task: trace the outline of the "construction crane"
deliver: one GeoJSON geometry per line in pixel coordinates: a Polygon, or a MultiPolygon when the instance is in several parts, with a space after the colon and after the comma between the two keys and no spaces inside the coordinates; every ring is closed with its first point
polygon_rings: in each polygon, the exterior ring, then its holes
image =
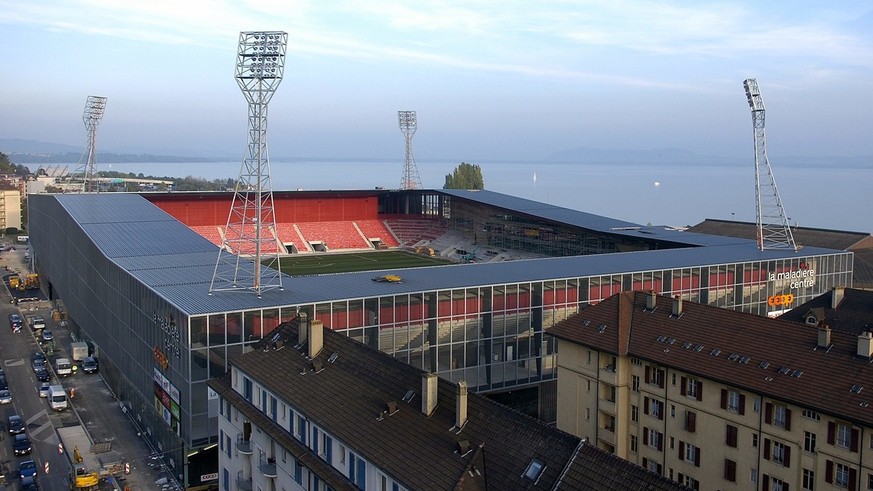
{"type": "Polygon", "coordinates": [[[754,130],[756,207],[757,241],[759,250],[770,249],[797,249],[777,188],[774,176],[766,154],[765,121],[765,108],[756,79],[749,78],[744,81],[744,87],[751,110],[754,130]]]}

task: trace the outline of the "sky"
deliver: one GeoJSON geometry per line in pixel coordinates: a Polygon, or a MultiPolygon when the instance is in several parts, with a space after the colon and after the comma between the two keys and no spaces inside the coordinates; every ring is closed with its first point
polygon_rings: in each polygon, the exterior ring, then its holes
{"type": "Polygon", "coordinates": [[[748,158],[752,153],[752,122],[743,87],[745,78],[757,78],[767,110],[767,142],[770,155],[833,156],[873,156],[873,1],[580,1],[479,0],[355,1],[260,0],[256,1],[0,0],[0,42],[5,66],[0,81],[0,136],[84,146],[86,132],[81,118],[87,95],[107,96],[106,111],[98,129],[98,149],[116,152],[206,156],[242,156],[246,143],[247,105],[234,77],[239,31],[281,30],[289,33],[284,77],[269,105],[269,137],[271,157],[380,158],[402,156],[404,141],[397,122],[397,110],[416,110],[419,121],[413,144],[418,159],[497,160],[540,160],[574,148],[633,150],[677,148],[705,155],[748,158]]]}

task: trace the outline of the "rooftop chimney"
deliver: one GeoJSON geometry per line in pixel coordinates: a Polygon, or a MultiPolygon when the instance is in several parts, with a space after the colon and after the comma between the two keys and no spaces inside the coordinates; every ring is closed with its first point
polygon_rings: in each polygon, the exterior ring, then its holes
{"type": "Polygon", "coordinates": [[[837,309],[840,303],[844,297],[845,292],[845,288],[841,287],[834,287],[832,291],[831,304],[831,309],[837,309]]]}
{"type": "Polygon", "coordinates": [[[299,312],[298,315],[299,326],[298,329],[298,346],[303,346],[307,339],[308,331],[308,316],[306,312],[299,312]]]}
{"type": "Polygon", "coordinates": [[[817,346],[821,348],[828,348],[831,344],[831,330],[827,324],[822,323],[818,329],[818,337],[817,346]]]}
{"type": "Polygon", "coordinates": [[[656,290],[650,290],[647,299],[646,309],[651,311],[655,309],[657,301],[657,295],[655,291],[656,290]]]}
{"type": "Polygon", "coordinates": [[[323,348],[323,321],[315,319],[309,323],[308,332],[308,358],[315,358],[323,348]]]}
{"type": "Polygon", "coordinates": [[[462,380],[458,382],[457,386],[456,409],[456,418],[455,427],[460,428],[464,426],[467,421],[467,409],[468,387],[466,382],[462,380]]]}
{"type": "Polygon", "coordinates": [[[870,359],[873,354],[873,336],[870,331],[865,331],[858,336],[857,355],[865,358],[870,359]]]}
{"type": "Polygon", "coordinates": [[[682,315],[682,297],[678,296],[674,296],[672,304],[672,311],[671,315],[678,317],[682,315]]]}
{"type": "Polygon", "coordinates": [[[428,373],[423,375],[422,380],[422,413],[429,417],[433,412],[437,405],[437,395],[438,378],[435,373],[428,373]]]}

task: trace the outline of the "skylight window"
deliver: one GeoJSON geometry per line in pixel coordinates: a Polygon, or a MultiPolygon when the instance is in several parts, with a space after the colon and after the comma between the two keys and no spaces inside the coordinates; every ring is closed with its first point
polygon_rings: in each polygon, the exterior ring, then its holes
{"type": "Polygon", "coordinates": [[[667,339],[668,344],[672,345],[676,342],[676,338],[672,337],[671,337],[667,339]]]}
{"type": "Polygon", "coordinates": [[[714,348],[710,353],[711,356],[716,356],[717,358],[721,352],[721,350],[717,348],[714,348]]]}
{"type": "Polygon", "coordinates": [[[769,362],[767,361],[761,361],[758,365],[759,368],[764,369],[768,368],[769,366],[769,362]]]}
{"type": "Polygon", "coordinates": [[[748,356],[744,356],[740,358],[739,362],[743,364],[748,364],[750,361],[750,357],[748,356]]]}
{"type": "Polygon", "coordinates": [[[699,344],[695,346],[695,351],[697,352],[701,352],[703,350],[704,346],[699,344]]]}
{"type": "Polygon", "coordinates": [[[662,343],[666,342],[668,336],[662,335],[657,338],[657,341],[662,343]]]}
{"type": "Polygon", "coordinates": [[[790,370],[790,368],[782,366],[781,366],[778,371],[779,374],[787,374],[790,370]]]}
{"type": "Polygon", "coordinates": [[[735,353],[731,353],[728,357],[729,360],[732,361],[736,361],[741,356],[735,353]]]}
{"type": "Polygon", "coordinates": [[[858,384],[854,384],[851,388],[850,391],[853,393],[857,394],[861,392],[863,388],[859,385],[858,384]]]}
{"type": "Polygon", "coordinates": [[[606,330],[607,326],[605,323],[601,323],[598,328],[598,332],[601,333],[602,333],[606,330]]]}
{"type": "Polygon", "coordinates": [[[687,341],[681,346],[685,349],[688,349],[692,347],[692,343],[687,341]]]}
{"type": "Polygon", "coordinates": [[[795,378],[799,378],[802,375],[803,371],[798,369],[796,369],[791,372],[791,377],[795,378]]]}
{"type": "Polygon", "coordinates": [[[535,459],[530,462],[523,475],[526,478],[536,483],[545,467],[543,463],[536,459],[535,459]]]}

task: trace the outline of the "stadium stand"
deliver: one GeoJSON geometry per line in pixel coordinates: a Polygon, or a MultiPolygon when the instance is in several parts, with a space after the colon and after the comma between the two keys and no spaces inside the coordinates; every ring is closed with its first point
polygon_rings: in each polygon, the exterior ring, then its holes
{"type": "Polygon", "coordinates": [[[214,244],[220,247],[222,244],[223,239],[220,227],[216,225],[208,225],[204,226],[191,226],[190,228],[194,231],[214,244]]]}
{"type": "Polygon", "coordinates": [[[397,218],[385,219],[385,224],[390,229],[400,242],[399,246],[411,246],[424,240],[433,240],[443,235],[448,229],[447,224],[441,219],[419,219],[397,218]]]}
{"type": "Polygon", "coordinates": [[[304,252],[311,251],[312,249],[299,233],[299,231],[295,224],[291,223],[276,223],[278,239],[284,244],[293,244],[293,245],[297,252],[304,252]]]}
{"type": "Polygon", "coordinates": [[[376,238],[380,239],[383,244],[390,248],[396,248],[401,244],[384,222],[380,220],[358,220],[354,222],[367,239],[372,239],[376,238]]]}
{"type": "Polygon", "coordinates": [[[301,222],[296,224],[301,234],[307,242],[320,242],[324,244],[327,250],[350,249],[371,249],[372,245],[363,237],[352,221],[332,221],[330,222],[301,222]]]}

